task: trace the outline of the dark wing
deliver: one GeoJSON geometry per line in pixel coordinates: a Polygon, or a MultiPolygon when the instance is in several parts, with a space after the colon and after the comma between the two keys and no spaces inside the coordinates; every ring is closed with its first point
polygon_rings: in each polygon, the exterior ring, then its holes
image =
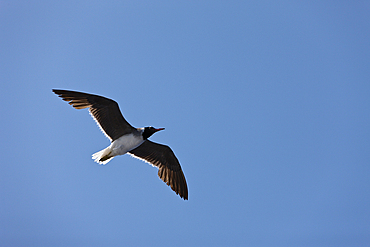
{"type": "Polygon", "coordinates": [[[188,191],[186,182],[185,177],[181,168],[180,164],[178,160],[171,149],[167,146],[156,143],[147,140],[138,147],[128,152],[133,156],[143,160],[155,166],[159,169],[158,175],[166,184],[170,186],[173,191],[180,195],[180,197],[187,201],[188,197],[188,191]]]}
{"type": "Polygon", "coordinates": [[[118,104],[114,101],[110,99],[101,96],[73,91],[52,89],[52,91],[75,108],[80,109],[89,108],[90,113],[101,129],[106,136],[112,141],[116,140],[123,135],[131,132],[134,128],[125,120],[120,111],[118,104]]]}

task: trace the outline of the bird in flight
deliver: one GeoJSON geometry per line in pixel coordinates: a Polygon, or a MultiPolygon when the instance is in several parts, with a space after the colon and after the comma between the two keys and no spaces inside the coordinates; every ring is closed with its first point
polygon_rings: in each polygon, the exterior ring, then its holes
{"type": "Polygon", "coordinates": [[[122,155],[127,153],[134,157],[142,160],[158,168],[158,176],[177,194],[185,200],[188,200],[188,192],[186,180],[178,160],[170,147],[150,141],[148,138],[156,132],[165,129],[151,127],[135,128],[128,123],[123,116],[117,103],[113,100],[101,96],[80,92],[65,90],[53,89],[52,91],[75,108],[80,109],[88,108],[91,115],[105,135],[110,139],[111,143],[108,147],[92,155],[92,157],[98,164],[107,164],[114,156],[122,155]]]}

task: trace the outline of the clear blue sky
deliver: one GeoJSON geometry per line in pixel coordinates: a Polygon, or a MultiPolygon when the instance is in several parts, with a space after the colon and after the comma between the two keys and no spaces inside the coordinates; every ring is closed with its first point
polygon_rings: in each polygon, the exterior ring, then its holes
{"type": "Polygon", "coordinates": [[[366,1],[30,1],[0,0],[0,67],[1,99],[0,246],[368,246],[370,237],[370,3],[366,1]],[[136,128],[150,125],[167,129],[152,136],[150,140],[169,145],[180,160],[189,187],[189,201],[183,201],[157,177],[157,169],[127,155],[116,157],[104,167],[93,162],[90,155],[110,145],[109,141],[100,131],[86,110],[75,110],[51,92],[52,88],[69,89],[99,94],[116,100],[127,120],[136,128]]]}

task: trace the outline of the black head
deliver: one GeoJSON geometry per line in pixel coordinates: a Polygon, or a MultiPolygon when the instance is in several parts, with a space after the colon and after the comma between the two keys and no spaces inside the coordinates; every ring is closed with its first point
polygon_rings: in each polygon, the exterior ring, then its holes
{"type": "Polygon", "coordinates": [[[149,127],[145,127],[143,132],[142,135],[144,140],[148,139],[148,138],[156,132],[162,130],[164,130],[164,128],[159,128],[157,129],[151,126],[149,127]]]}

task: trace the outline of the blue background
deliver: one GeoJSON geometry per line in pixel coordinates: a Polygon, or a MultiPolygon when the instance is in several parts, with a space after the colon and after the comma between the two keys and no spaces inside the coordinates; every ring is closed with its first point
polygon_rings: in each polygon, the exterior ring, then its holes
{"type": "Polygon", "coordinates": [[[369,246],[370,238],[370,7],[369,1],[33,1],[1,0],[0,5],[0,67],[1,99],[0,242],[0,246],[369,246]],[[100,131],[86,110],[76,110],[50,92],[52,88],[69,89],[99,94],[116,100],[127,120],[135,127],[149,126],[162,127],[167,129],[152,136],[150,140],[169,145],[180,160],[189,187],[189,201],[183,201],[157,177],[157,169],[127,155],[116,157],[104,167],[94,163],[90,155],[108,146],[110,142],[100,131]]]}

